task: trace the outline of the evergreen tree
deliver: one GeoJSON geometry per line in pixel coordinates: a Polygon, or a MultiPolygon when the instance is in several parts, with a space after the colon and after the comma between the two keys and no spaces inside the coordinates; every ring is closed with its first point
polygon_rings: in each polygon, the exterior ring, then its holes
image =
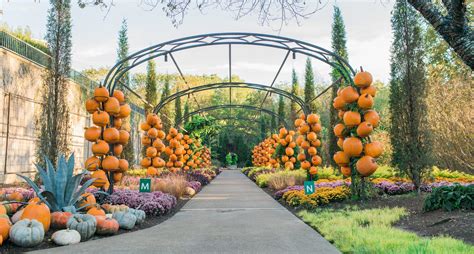
{"type": "Polygon", "coordinates": [[[417,13],[407,2],[407,0],[397,0],[394,9],[392,19],[392,27],[394,38],[392,46],[391,64],[390,99],[391,123],[390,136],[393,149],[393,156],[392,161],[398,168],[406,173],[412,180],[416,189],[419,189],[424,171],[428,167],[429,163],[427,156],[429,149],[428,140],[425,131],[426,94],[425,73],[423,58],[424,54],[423,49],[421,25],[420,19],[417,13]]]}
{"type": "Polygon", "coordinates": [[[278,127],[278,122],[276,117],[273,113],[271,117],[271,125],[272,133],[276,133],[278,131],[279,125],[278,127]]]}
{"type": "Polygon", "coordinates": [[[184,106],[184,111],[183,115],[184,119],[184,125],[189,122],[189,97],[186,101],[185,105],[184,106]]]}
{"type": "MultiPolygon", "coordinates": [[[[298,88],[299,90],[298,78],[295,69],[293,69],[292,72],[292,79],[291,94],[295,96],[298,96],[298,88]]],[[[297,113],[298,109],[298,105],[295,101],[291,101],[290,106],[290,118],[293,125],[295,121],[298,118],[297,113]]]]}
{"type": "MultiPolygon", "coordinates": [[[[161,109],[160,113],[160,117],[162,121],[163,125],[164,132],[168,132],[172,124],[171,119],[171,109],[169,104],[167,104],[161,109]]],[[[163,85],[161,101],[162,101],[169,96],[170,96],[170,77],[167,75],[164,81],[164,85],[163,85]]]]}
{"type": "MultiPolygon", "coordinates": [[[[146,86],[145,91],[145,99],[154,106],[157,104],[157,84],[155,67],[155,63],[153,60],[149,60],[147,66],[146,86]]],[[[145,105],[145,109],[147,113],[153,111],[153,108],[149,105],[145,105]]]]}
{"type": "MultiPolygon", "coordinates": [[[[344,22],[339,8],[335,6],[334,8],[332,30],[332,51],[347,61],[348,55],[346,45],[346,35],[344,22]]],[[[328,161],[331,165],[336,166],[336,165],[331,155],[335,154],[339,149],[337,143],[338,138],[334,134],[332,128],[337,124],[338,120],[338,114],[337,110],[330,106],[330,110],[329,129],[332,130],[328,132],[329,136],[329,141],[328,139],[329,147],[329,153],[330,157],[328,161]]],[[[331,103],[337,95],[337,90],[345,83],[341,79],[341,84],[335,85],[331,88],[331,103]]],[[[341,76],[341,75],[337,70],[333,68],[331,74],[332,82],[336,82],[341,76]]]]}
{"type": "Polygon", "coordinates": [[[265,116],[264,118],[261,114],[259,125],[260,123],[260,140],[262,140],[263,141],[266,137],[266,125],[265,116]]]}
{"type": "Polygon", "coordinates": [[[51,5],[48,11],[46,39],[51,57],[51,63],[47,70],[43,84],[43,90],[44,92],[42,100],[44,103],[39,121],[40,131],[37,147],[37,163],[44,166],[44,155],[55,165],[59,154],[64,154],[68,153],[69,130],[69,116],[67,104],[68,86],[67,78],[70,72],[72,40],[71,39],[71,21],[70,0],[57,0],[55,1],[50,1],[51,5]]]}
{"type": "MultiPolygon", "coordinates": [[[[280,118],[280,119],[285,119],[286,118],[285,115],[285,108],[284,99],[282,95],[279,95],[278,108],[278,114],[280,118]]],[[[284,125],[283,124],[282,120],[280,120],[279,123],[280,125],[284,125]]]]}
{"type": "MultiPolygon", "coordinates": [[[[124,147],[123,154],[123,158],[127,160],[131,164],[129,165],[134,165],[136,161],[135,155],[136,135],[137,121],[135,118],[135,113],[133,110],[128,118],[124,119],[125,126],[130,126],[130,139],[128,143],[124,147]]],[[[126,19],[123,19],[121,27],[118,34],[117,62],[125,59],[128,55],[129,46],[128,41],[128,28],[126,19]]],[[[130,87],[130,77],[127,71],[120,79],[118,84],[118,88],[124,93],[127,98],[130,93],[124,86],[130,87]]],[[[128,60],[124,64],[125,67],[129,66],[128,60]]]]}
{"type": "Polygon", "coordinates": [[[312,65],[310,58],[307,58],[305,69],[305,77],[304,96],[304,100],[307,105],[312,113],[315,113],[317,110],[316,102],[311,102],[311,101],[315,96],[315,86],[314,75],[312,65]]]}
{"type": "MultiPolygon", "coordinates": [[[[175,100],[175,117],[174,122],[176,127],[177,126],[179,121],[182,120],[181,102],[180,97],[177,97],[175,100]]],[[[179,87],[177,85],[176,87],[176,93],[180,92],[179,91],[179,87]]]]}

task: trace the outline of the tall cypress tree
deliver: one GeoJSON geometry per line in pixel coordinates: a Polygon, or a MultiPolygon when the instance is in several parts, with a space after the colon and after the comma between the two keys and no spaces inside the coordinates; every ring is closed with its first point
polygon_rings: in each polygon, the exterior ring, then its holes
{"type": "MultiPolygon", "coordinates": [[[[295,69],[293,69],[292,72],[292,79],[291,94],[295,96],[298,96],[298,88],[299,90],[298,78],[295,69]]],[[[298,118],[297,113],[298,109],[298,105],[295,101],[291,101],[290,106],[290,118],[293,125],[295,121],[298,118]]]]}
{"type": "Polygon", "coordinates": [[[390,99],[391,123],[390,136],[393,149],[393,164],[408,175],[412,180],[416,189],[419,189],[424,171],[430,163],[427,157],[429,150],[428,136],[425,132],[425,118],[426,106],[425,99],[426,95],[425,72],[423,60],[424,53],[423,50],[421,24],[420,19],[416,11],[408,4],[406,0],[397,0],[394,9],[392,19],[392,29],[394,36],[392,47],[391,64],[390,99]]]}
{"type": "MultiPolygon", "coordinates": [[[[175,118],[174,122],[175,126],[177,125],[179,120],[182,120],[181,102],[180,97],[177,97],[175,100],[175,118]]],[[[177,85],[176,87],[176,93],[180,92],[179,91],[179,87],[177,85]]]]}
{"type": "MultiPolygon", "coordinates": [[[[163,125],[164,132],[168,132],[172,124],[171,116],[171,112],[170,105],[168,104],[161,109],[160,113],[160,117],[162,121],[163,125]]],[[[169,75],[166,75],[163,86],[162,93],[161,102],[170,95],[170,79],[169,75]]]]}
{"type": "MultiPolygon", "coordinates": [[[[135,118],[135,112],[132,112],[128,118],[124,119],[125,125],[130,126],[130,139],[128,144],[124,146],[123,157],[132,165],[134,165],[136,161],[135,154],[135,146],[136,134],[138,130],[136,130],[137,126],[135,118]]],[[[118,35],[117,62],[125,59],[128,55],[129,46],[128,41],[128,27],[126,19],[123,19],[118,35]]],[[[120,82],[117,86],[122,90],[126,97],[130,94],[128,90],[122,86],[125,85],[130,87],[130,78],[128,72],[120,78],[120,82]]],[[[130,64],[126,61],[124,64],[125,68],[130,64]]]]}
{"type": "Polygon", "coordinates": [[[262,116],[261,115],[259,124],[260,128],[260,140],[262,140],[263,141],[266,137],[266,124],[265,117],[262,116]]]}
{"type": "Polygon", "coordinates": [[[185,103],[184,108],[183,117],[185,118],[183,119],[184,125],[189,122],[189,116],[188,118],[189,112],[189,98],[188,98],[185,103]]]}
{"type": "MultiPolygon", "coordinates": [[[[157,84],[155,67],[155,63],[153,60],[149,60],[147,64],[147,72],[145,94],[145,99],[154,106],[155,104],[156,106],[158,98],[157,91],[157,84]]],[[[152,111],[154,109],[149,105],[145,105],[145,109],[147,113],[152,111]]]]}
{"type": "MultiPolygon", "coordinates": [[[[334,8],[332,30],[332,51],[341,57],[346,60],[348,60],[348,55],[346,45],[346,35],[344,22],[339,8],[336,5],[334,8]]],[[[329,154],[331,158],[327,161],[330,161],[331,165],[336,166],[335,162],[332,158],[332,155],[336,153],[339,149],[337,143],[337,138],[331,128],[336,125],[338,121],[338,114],[337,110],[330,106],[330,117],[329,121],[330,123],[329,140],[329,154]]],[[[341,85],[336,85],[331,88],[331,102],[337,96],[337,92],[338,88],[342,85],[344,81],[341,81],[341,85]]],[[[337,70],[333,68],[331,74],[332,82],[336,82],[341,76],[341,75],[337,70]]]]}
{"type": "Polygon", "coordinates": [[[312,103],[311,101],[315,96],[315,86],[314,75],[312,65],[310,58],[307,58],[305,69],[305,75],[304,96],[304,100],[305,102],[308,106],[311,112],[315,113],[317,109],[316,103],[313,101],[312,103]]]}
{"type": "MultiPolygon", "coordinates": [[[[272,113],[271,119],[271,123],[270,123],[272,131],[272,132],[276,133],[277,132],[279,127],[277,117],[273,114],[272,113]]],[[[274,107],[273,108],[274,110],[274,107]]]]}
{"type": "Polygon", "coordinates": [[[41,118],[39,119],[40,133],[37,146],[37,162],[42,166],[45,162],[43,156],[45,156],[55,164],[59,153],[68,154],[69,126],[69,114],[66,100],[68,92],[67,78],[70,70],[72,41],[71,38],[71,21],[70,0],[51,0],[49,10],[48,10],[46,39],[51,56],[51,63],[47,70],[43,84],[43,102],[45,103],[42,110],[41,118]]]}
{"type": "Polygon", "coordinates": [[[282,95],[279,95],[278,108],[278,114],[280,118],[279,123],[281,125],[283,125],[283,123],[281,119],[285,119],[285,108],[284,99],[282,95]]]}

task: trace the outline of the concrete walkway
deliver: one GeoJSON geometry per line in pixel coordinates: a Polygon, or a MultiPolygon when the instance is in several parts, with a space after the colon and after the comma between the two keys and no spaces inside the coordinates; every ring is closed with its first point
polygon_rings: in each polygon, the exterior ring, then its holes
{"type": "Polygon", "coordinates": [[[268,195],[238,170],[226,170],[186,204],[181,210],[168,220],[156,226],[147,229],[69,246],[43,250],[34,253],[183,253],[306,253],[340,253],[337,249],[315,231],[300,220],[268,195]]]}

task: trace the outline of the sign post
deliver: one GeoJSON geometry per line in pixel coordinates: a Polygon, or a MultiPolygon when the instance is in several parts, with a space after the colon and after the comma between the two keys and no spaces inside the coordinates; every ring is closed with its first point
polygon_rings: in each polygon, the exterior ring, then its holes
{"type": "Polygon", "coordinates": [[[314,181],[305,181],[304,184],[304,190],[306,195],[309,195],[314,193],[315,191],[315,186],[314,181]]]}
{"type": "Polygon", "coordinates": [[[140,179],[139,186],[139,192],[151,192],[151,179],[140,179]]]}

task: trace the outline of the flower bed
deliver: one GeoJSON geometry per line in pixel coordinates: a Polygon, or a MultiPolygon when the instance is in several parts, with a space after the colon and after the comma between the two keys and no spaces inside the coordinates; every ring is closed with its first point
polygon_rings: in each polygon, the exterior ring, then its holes
{"type": "Polygon", "coordinates": [[[327,204],[331,202],[337,201],[341,201],[348,198],[350,195],[350,190],[346,185],[341,185],[336,187],[322,187],[318,188],[316,192],[310,195],[306,195],[303,190],[292,190],[288,191],[283,194],[282,199],[290,206],[295,207],[299,207],[303,208],[312,209],[318,206],[327,204]]]}
{"type": "Polygon", "coordinates": [[[159,191],[148,193],[141,193],[135,190],[117,190],[109,196],[107,196],[105,202],[114,205],[126,205],[131,208],[143,210],[147,215],[151,215],[156,216],[167,214],[176,205],[177,201],[175,197],[169,194],[164,193],[159,191]]]}

